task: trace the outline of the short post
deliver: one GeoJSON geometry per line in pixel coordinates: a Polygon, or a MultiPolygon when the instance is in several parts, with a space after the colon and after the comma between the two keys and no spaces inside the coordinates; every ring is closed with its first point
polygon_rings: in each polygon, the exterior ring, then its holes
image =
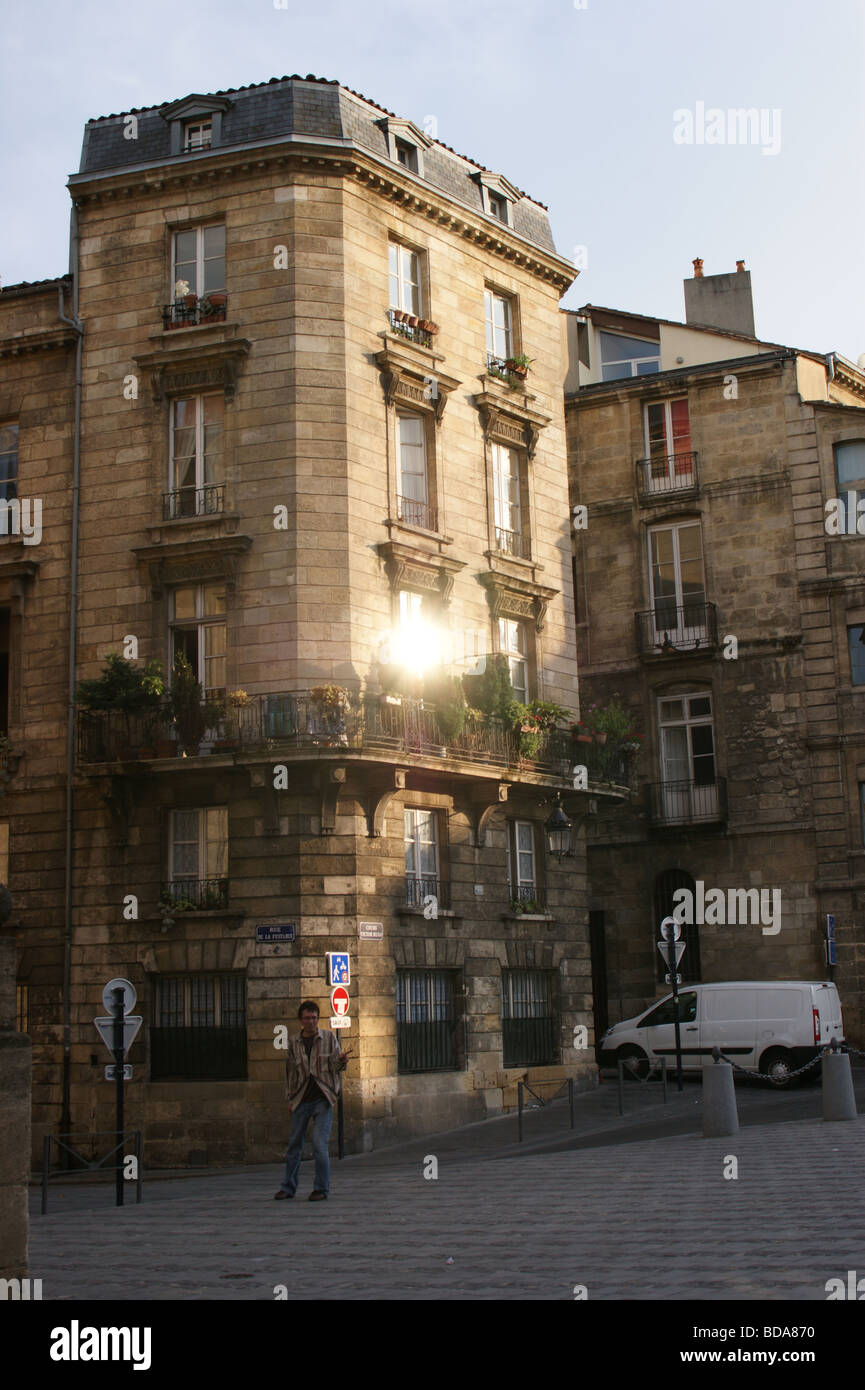
{"type": "Polygon", "coordinates": [[[732,1068],[729,1063],[721,1061],[720,1049],[716,1046],[712,1051],[714,1066],[703,1068],[703,1137],[720,1137],[736,1133],[739,1129],[732,1068]]]}
{"type": "Polygon", "coordinates": [[[136,1169],[137,1174],[136,1195],[136,1202],[140,1204],[142,1197],[142,1134],[140,1130],[136,1132],[136,1156],[137,1160],[136,1169]]]}
{"type": "Polygon", "coordinates": [[[831,1052],[825,1052],[822,1062],[822,1087],[823,1121],[838,1121],[853,1120],[858,1116],[849,1055],[837,1049],[837,1040],[833,1039],[831,1052]]]}
{"type": "Polygon", "coordinates": [[[51,1136],[45,1136],[43,1139],[43,1167],[42,1182],[41,1205],[41,1214],[45,1215],[47,1211],[48,1181],[49,1177],[51,1144],[51,1136]]]}
{"type": "Polygon", "coordinates": [[[519,1080],[517,1084],[518,1090],[518,1137],[520,1143],[523,1139],[523,1083],[519,1080]]]}
{"type": "Polygon", "coordinates": [[[667,1104],[667,1059],[665,1055],[661,1060],[662,1064],[662,1089],[663,1103],[667,1104]]]}
{"type": "Polygon", "coordinates": [[[570,1115],[570,1128],[574,1130],[575,1124],[575,1107],[574,1102],[575,1096],[574,1083],[573,1078],[568,1078],[569,1101],[570,1115]]]}
{"type": "Polygon", "coordinates": [[[117,1134],[116,1206],[124,1206],[124,1162],[123,1155],[124,1099],[123,1082],[125,1055],[124,1042],[124,990],[118,987],[112,990],[115,1014],[114,1035],[116,1126],[117,1134]]]}
{"type": "Polygon", "coordinates": [[[338,1160],[344,1159],[344,1121],[343,1098],[342,1088],[340,1087],[337,1104],[338,1138],[338,1160]]]}
{"type": "Polygon", "coordinates": [[[624,1114],[624,1081],[623,1062],[620,1057],[617,1061],[618,1085],[618,1113],[620,1117],[624,1114]]]}

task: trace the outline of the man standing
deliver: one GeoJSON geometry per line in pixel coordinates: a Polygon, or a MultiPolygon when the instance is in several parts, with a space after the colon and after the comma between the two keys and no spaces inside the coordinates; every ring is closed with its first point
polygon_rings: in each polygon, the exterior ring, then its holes
{"type": "Polygon", "coordinates": [[[319,1007],[314,1001],[308,1000],[299,1005],[298,1016],[302,1026],[301,1032],[290,1040],[286,1060],[286,1092],[292,1117],[284,1178],[275,1200],[294,1198],[295,1194],[304,1140],[309,1120],[313,1119],[313,1145],[315,1162],[314,1185],[309,1201],[325,1200],[328,1196],[330,1175],[328,1145],[333,1116],[333,1107],[340,1088],[339,1075],[347,1064],[352,1052],[342,1052],[336,1033],[319,1028],[319,1007]]]}

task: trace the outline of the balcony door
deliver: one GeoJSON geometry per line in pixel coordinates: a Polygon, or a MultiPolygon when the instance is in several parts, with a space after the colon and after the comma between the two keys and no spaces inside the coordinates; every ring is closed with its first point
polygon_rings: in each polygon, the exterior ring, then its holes
{"type": "Polygon", "coordinates": [[[694,481],[693,460],[687,398],[650,403],[645,406],[645,433],[648,464],[647,490],[651,493],[664,492],[692,486],[694,481]]]}
{"type": "Polygon", "coordinates": [[[707,693],[659,699],[658,712],[660,739],[662,787],[662,811],[664,824],[685,823],[716,818],[719,810],[711,696],[707,693]]]}
{"type": "Polygon", "coordinates": [[[651,529],[648,534],[650,584],[655,646],[690,648],[705,643],[707,635],[706,595],[704,582],[700,523],[696,521],[651,529]]]}

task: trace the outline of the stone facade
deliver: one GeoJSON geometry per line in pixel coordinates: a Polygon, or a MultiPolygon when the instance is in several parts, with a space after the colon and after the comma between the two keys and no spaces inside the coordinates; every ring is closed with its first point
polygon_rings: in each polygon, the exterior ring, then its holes
{"type": "MultiPolygon", "coordinates": [[[[863,1040],[862,767],[865,709],[852,679],[846,627],[862,622],[864,540],[854,537],[830,539],[824,527],[824,502],[837,494],[833,444],[862,437],[865,378],[851,365],[837,360],[833,375],[821,357],[677,325],[663,325],[657,371],[603,382],[597,363],[572,365],[569,380],[590,379],[566,395],[572,500],[588,507],[588,525],[575,534],[577,635],[584,709],[618,693],[644,739],[638,770],[643,793],[631,807],[599,816],[589,830],[589,866],[598,1027],[632,1016],[668,991],[655,941],[673,889],[702,880],[705,890],[779,890],[780,918],[755,920],[756,907],[738,911],[735,925],[707,912],[704,924],[690,930],[682,970],[684,980],[831,978],[824,947],[826,912],[836,914],[839,958],[835,972],[850,1040],[863,1040]],[[705,363],[706,336],[723,348],[723,361],[705,363]],[[685,357],[677,367],[662,354],[665,335],[685,357]]],[[[599,328],[659,341],[658,324],[587,309],[579,326],[583,342],[599,328]]]]}

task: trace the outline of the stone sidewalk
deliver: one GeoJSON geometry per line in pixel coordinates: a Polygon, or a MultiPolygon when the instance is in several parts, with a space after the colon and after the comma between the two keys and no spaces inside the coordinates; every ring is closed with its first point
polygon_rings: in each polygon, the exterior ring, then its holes
{"type": "MultiPolygon", "coordinates": [[[[143,1204],[115,1208],[111,1188],[92,1188],[69,1207],[53,1189],[48,1216],[32,1216],[30,1277],[43,1279],[43,1300],[294,1300],[573,1300],[575,1285],[585,1286],[589,1300],[826,1300],[825,1281],[865,1269],[864,1120],[824,1125],[818,1118],[750,1125],[728,1139],[706,1140],[696,1131],[697,1087],[666,1106],[668,1125],[687,1124],[689,1133],[643,1141],[638,1126],[652,1124],[651,1106],[632,1117],[634,1142],[561,1149],[561,1112],[546,1152],[521,1150],[461,1131],[333,1164],[330,1200],[308,1204],[313,1165],[303,1163],[298,1199],[273,1201],[282,1170],[275,1165],[227,1173],[148,1181],[143,1204]],[[438,1156],[438,1179],[424,1179],[424,1153],[438,1156]],[[738,1161],[738,1177],[724,1178],[730,1155],[738,1161]]],[[[470,1128],[489,1134],[500,1121],[470,1128]]]]}

